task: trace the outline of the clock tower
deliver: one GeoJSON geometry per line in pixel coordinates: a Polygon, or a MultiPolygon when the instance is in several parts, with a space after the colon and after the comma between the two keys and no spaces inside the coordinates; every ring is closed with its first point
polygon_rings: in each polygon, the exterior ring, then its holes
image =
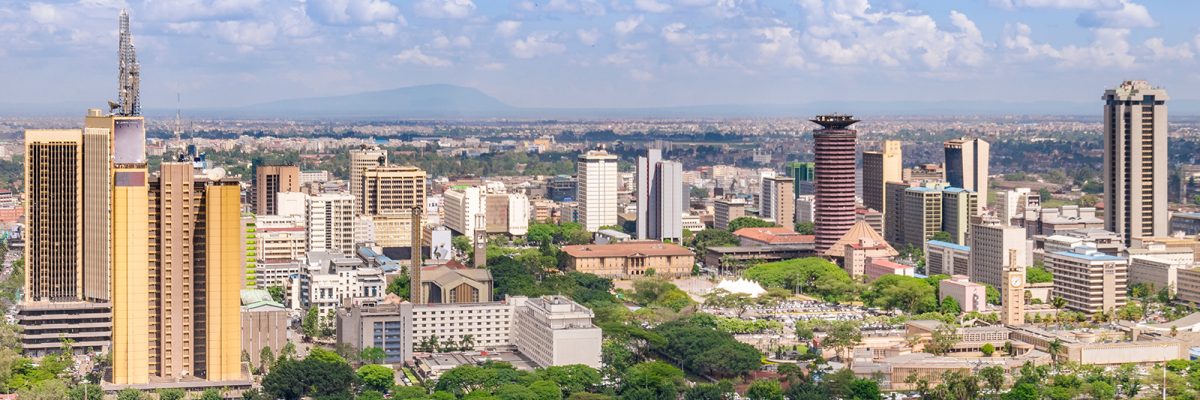
{"type": "Polygon", "coordinates": [[[483,214],[478,214],[476,217],[476,221],[474,235],[474,245],[473,266],[475,268],[483,268],[486,266],[487,240],[486,221],[483,214]]]}
{"type": "Polygon", "coordinates": [[[1026,271],[1024,267],[1019,266],[1016,259],[1018,252],[1014,249],[1009,251],[1009,263],[1002,272],[1002,309],[1001,322],[1006,325],[1023,325],[1025,322],[1025,288],[1026,271]]]}

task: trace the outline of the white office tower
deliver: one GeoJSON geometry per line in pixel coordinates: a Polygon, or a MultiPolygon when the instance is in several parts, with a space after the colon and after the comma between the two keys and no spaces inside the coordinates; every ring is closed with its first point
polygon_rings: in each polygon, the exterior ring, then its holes
{"type": "Polygon", "coordinates": [[[335,251],[348,256],[353,256],[355,251],[354,210],[354,196],[346,193],[325,193],[308,197],[307,202],[306,227],[308,231],[308,252],[321,251],[335,251]]]}
{"type": "Polygon", "coordinates": [[[602,149],[587,152],[579,156],[577,164],[577,194],[578,220],[588,232],[598,231],[602,226],[617,225],[617,205],[619,185],[618,172],[618,157],[602,149]]]}
{"type": "Polygon", "coordinates": [[[1127,245],[1136,237],[1167,236],[1169,219],[1167,192],[1168,179],[1167,110],[1165,102],[1169,99],[1164,89],[1152,87],[1145,81],[1126,81],[1116,88],[1106,90],[1104,97],[1104,168],[1102,178],[1104,182],[1105,229],[1122,235],[1127,245]]]}
{"type": "Polygon", "coordinates": [[[477,216],[484,212],[484,203],[481,188],[473,186],[459,186],[446,190],[443,194],[444,225],[453,231],[473,240],[476,229],[485,229],[481,226],[476,226],[477,216]]]}
{"type": "Polygon", "coordinates": [[[1025,268],[1027,247],[1025,229],[1008,225],[995,223],[985,223],[972,226],[970,254],[970,268],[968,273],[970,281],[990,285],[995,288],[1003,288],[1002,274],[1004,270],[1010,266],[1010,250],[1015,250],[1017,254],[1016,261],[1019,268],[1025,268]]]}
{"type": "Polygon", "coordinates": [[[681,163],[662,160],[662,151],[658,149],[648,149],[647,156],[638,158],[637,171],[637,239],[642,240],[669,240],[677,242],[682,241],[682,217],[684,213],[683,172],[681,163]]]}

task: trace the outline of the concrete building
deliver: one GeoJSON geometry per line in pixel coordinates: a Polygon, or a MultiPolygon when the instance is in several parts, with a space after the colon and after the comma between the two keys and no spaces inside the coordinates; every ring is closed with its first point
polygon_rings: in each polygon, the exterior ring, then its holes
{"type": "Polygon", "coordinates": [[[864,269],[864,273],[866,277],[867,282],[873,281],[887,275],[897,275],[911,277],[916,276],[915,267],[901,264],[890,261],[886,259],[878,258],[873,258],[866,262],[864,269]]]}
{"type": "Polygon", "coordinates": [[[358,148],[350,150],[350,158],[349,179],[350,193],[355,201],[353,209],[356,216],[359,210],[365,209],[362,203],[364,196],[363,190],[361,185],[362,179],[365,169],[379,166],[388,165],[387,151],[376,146],[362,146],[358,148]]]}
{"type": "Polygon", "coordinates": [[[252,368],[263,365],[261,357],[263,350],[269,348],[273,355],[278,355],[288,342],[287,333],[289,326],[288,310],[281,304],[275,301],[266,290],[258,289],[241,290],[240,298],[241,304],[241,348],[250,355],[252,368]]]}
{"type": "Polygon", "coordinates": [[[1026,209],[1025,216],[1021,222],[1027,231],[1027,235],[1031,237],[1035,235],[1053,235],[1067,231],[1083,229],[1104,229],[1104,220],[1096,216],[1098,211],[1092,207],[1080,207],[1076,205],[1065,205],[1060,207],[1030,210],[1026,209]]]}
{"type": "Polygon", "coordinates": [[[308,251],[336,251],[346,255],[352,255],[355,247],[354,226],[354,196],[344,193],[324,193],[316,196],[308,196],[306,202],[307,206],[306,219],[308,251]]]}
{"type": "Polygon", "coordinates": [[[358,186],[362,196],[358,201],[360,208],[356,209],[358,215],[408,215],[413,208],[424,207],[426,200],[426,172],[416,167],[410,166],[395,166],[389,165],[369,167],[362,170],[361,181],[351,182],[351,186],[358,186]]]}
{"type": "Polygon", "coordinates": [[[861,278],[865,273],[865,267],[870,259],[892,259],[900,254],[893,248],[865,221],[857,221],[845,235],[836,242],[831,248],[821,255],[826,258],[838,263],[854,278],[861,278]]]}
{"type": "Polygon", "coordinates": [[[884,214],[884,230],[882,233],[887,241],[899,245],[904,242],[903,220],[905,220],[904,215],[904,204],[905,192],[909,188],[917,185],[906,182],[885,182],[885,200],[888,204],[892,204],[892,212],[884,214]]]}
{"type": "Polygon", "coordinates": [[[684,190],[682,163],[662,160],[662,151],[658,149],[648,149],[646,157],[638,157],[636,170],[637,200],[637,240],[652,240],[681,242],[683,229],[681,218],[686,209],[685,204],[689,196],[684,190]]]}
{"type": "Polygon", "coordinates": [[[337,342],[347,344],[360,351],[369,347],[383,349],[385,356],[384,362],[392,364],[402,363],[412,359],[413,345],[413,304],[390,294],[385,301],[357,301],[337,309],[336,336],[337,342]]]}
{"type": "Polygon", "coordinates": [[[714,229],[728,229],[729,222],[746,215],[745,211],[746,203],[743,199],[737,198],[723,198],[714,201],[714,229]]]}
{"type": "Polygon", "coordinates": [[[1004,269],[1010,267],[1010,251],[1017,251],[1016,261],[1021,268],[1027,267],[1027,248],[1024,230],[1018,227],[990,223],[974,225],[971,239],[970,268],[967,274],[971,281],[989,285],[997,289],[1002,289],[1006,283],[1001,279],[1004,269]]]}
{"type": "Polygon", "coordinates": [[[487,234],[503,234],[511,236],[523,236],[527,233],[531,216],[529,199],[526,195],[519,193],[498,193],[487,195],[484,203],[486,230],[487,234]]]}
{"type": "Polygon", "coordinates": [[[970,271],[970,263],[972,252],[970,247],[952,243],[934,240],[931,240],[925,243],[924,252],[926,259],[926,275],[940,274],[951,275],[969,275],[970,271]]]}
{"type": "Polygon", "coordinates": [[[303,258],[296,260],[256,260],[255,267],[256,278],[254,287],[262,289],[267,289],[273,287],[287,288],[289,278],[304,271],[305,262],[303,258]]]}
{"type": "Polygon", "coordinates": [[[812,195],[815,190],[814,182],[815,176],[815,164],[812,162],[789,162],[784,167],[786,176],[793,179],[794,185],[794,192],[796,197],[804,195],[812,195]]]}
{"type": "Polygon", "coordinates": [[[1029,188],[1018,188],[1011,190],[1002,191],[997,198],[997,204],[993,205],[1002,223],[1018,226],[1024,226],[1025,216],[1031,214],[1036,216],[1041,207],[1040,196],[1038,192],[1034,192],[1029,188]]]}
{"type": "Polygon", "coordinates": [[[308,247],[306,238],[307,234],[304,226],[294,226],[290,227],[257,228],[255,237],[256,245],[256,256],[258,260],[299,260],[303,259],[308,247]]]}
{"type": "Polygon", "coordinates": [[[422,286],[420,292],[422,297],[418,304],[450,304],[487,302],[493,300],[493,280],[489,270],[478,268],[467,268],[454,261],[443,264],[422,266],[420,277],[422,286]]]}
{"type": "Polygon", "coordinates": [[[576,200],[578,204],[578,220],[588,232],[594,232],[605,226],[617,225],[617,194],[619,190],[618,167],[618,159],[616,155],[610,154],[602,149],[587,152],[579,156],[577,164],[577,172],[578,178],[576,200]]]}
{"type": "Polygon", "coordinates": [[[476,229],[484,228],[475,226],[476,216],[484,214],[484,204],[485,200],[481,188],[473,186],[456,186],[443,192],[443,205],[445,214],[443,222],[447,228],[469,238],[473,238],[476,229]]]}
{"type": "Polygon", "coordinates": [[[981,284],[970,281],[969,277],[962,275],[955,275],[948,279],[944,279],[939,282],[939,300],[949,297],[954,299],[959,305],[962,312],[967,313],[978,311],[983,312],[986,307],[986,287],[981,284]]]}
{"type": "Polygon", "coordinates": [[[595,368],[601,367],[601,351],[602,335],[601,330],[592,323],[594,315],[592,311],[564,296],[547,296],[539,298],[512,298],[515,307],[511,337],[514,345],[525,355],[537,364],[543,366],[555,366],[580,364],[595,368]]]}
{"type": "Polygon", "coordinates": [[[578,189],[577,180],[575,177],[563,175],[547,178],[546,185],[547,197],[551,200],[557,202],[574,201],[576,197],[578,189]]]}
{"type": "Polygon", "coordinates": [[[511,301],[496,302],[437,304],[419,304],[412,307],[411,341],[416,352],[427,352],[423,345],[435,340],[439,343],[463,343],[465,338],[476,349],[495,349],[512,345],[511,334],[513,322],[513,305],[511,301]]]}
{"type": "Polygon", "coordinates": [[[1172,234],[1181,233],[1185,235],[1195,235],[1200,234],[1200,213],[1173,213],[1171,217],[1171,224],[1170,231],[1172,234]]]}
{"type": "Polygon", "coordinates": [[[977,192],[980,198],[985,200],[977,203],[977,214],[983,214],[988,196],[988,184],[990,153],[990,144],[982,139],[970,139],[962,138],[948,141],[944,143],[945,160],[945,177],[950,186],[977,192]]]}
{"type": "Polygon", "coordinates": [[[863,173],[862,194],[864,206],[886,214],[887,210],[885,191],[885,182],[897,182],[902,181],[902,149],[900,141],[883,141],[882,151],[863,151],[863,173]]]}
{"type": "Polygon", "coordinates": [[[814,219],[816,239],[816,252],[823,253],[842,237],[855,223],[856,191],[856,152],[857,132],[849,127],[858,121],[851,116],[845,115],[819,115],[811,121],[823,127],[813,132],[815,144],[815,182],[816,214],[814,219]]]}
{"type": "Polygon", "coordinates": [[[292,279],[289,292],[289,308],[296,309],[316,307],[321,315],[329,315],[344,301],[362,300],[369,301],[377,301],[384,298],[386,284],[381,269],[367,267],[362,259],[328,251],[310,251],[307,256],[305,271],[292,279]]]}
{"type": "Polygon", "coordinates": [[[899,245],[919,247],[943,228],[943,195],[941,186],[915,186],[906,189],[898,207],[893,206],[893,212],[898,212],[902,218],[899,227],[901,232],[899,245]]]}
{"type": "Polygon", "coordinates": [[[648,270],[654,270],[656,276],[677,277],[690,275],[695,264],[695,255],[688,249],[675,244],[649,241],[629,241],[604,245],[577,245],[563,246],[562,251],[567,254],[567,266],[569,270],[593,274],[604,277],[626,279],[645,275],[648,270]]]}
{"type": "Polygon", "coordinates": [[[1165,102],[1170,99],[1164,89],[1150,86],[1147,81],[1125,81],[1115,88],[1106,90],[1102,98],[1105,102],[1104,111],[1104,166],[1102,177],[1104,183],[1105,229],[1123,235],[1127,245],[1134,237],[1163,236],[1168,234],[1168,134],[1168,117],[1165,102]]]}
{"type": "Polygon", "coordinates": [[[1154,292],[1165,290],[1174,295],[1178,290],[1179,285],[1178,278],[1178,270],[1192,268],[1195,264],[1195,258],[1193,252],[1189,249],[1171,249],[1161,244],[1152,244],[1144,251],[1140,251],[1135,254],[1133,248],[1130,249],[1129,284],[1141,283],[1149,287],[1154,292]]]}
{"type": "Polygon", "coordinates": [[[255,213],[259,215],[278,215],[277,197],[279,192],[300,192],[301,184],[299,167],[294,165],[257,165],[255,169],[255,176],[253,184],[255,203],[255,213]]]}
{"type": "Polygon", "coordinates": [[[795,205],[795,223],[814,223],[815,220],[816,204],[814,195],[801,195],[796,198],[795,205]]]}
{"type": "Polygon", "coordinates": [[[1046,254],[1045,266],[1054,276],[1052,295],[1066,299],[1066,308],[1086,313],[1109,312],[1125,305],[1126,301],[1127,271],[1127,262],[1124,258],[1101,253],[1095,247],[1084,245],[1077,245],[1069,251],[1060,251],[1046,254]]]}
{"type": "Polygon", "coordinates": [[[955,243],[966,243],[971,219],[975,216],[979,201],[978,194],[972,191],[951,187],[943,189],[942,208],[942,230],[948,233],[955,243]]]}
{"type": "Polygon", "coordinates": [[[792,229],[780,227],[757,228],[747,227],[733,232],[733,235],[739,239],[739,246],[786,246],[802,244],[813,244],[815,239],[813,235],[804,235],[797,233],[792,229]]]}
{"type": "Polygon", "coordinates": [[[780,227],[794,229],[794,197],[793,182],[791,178],[781,177],[767,177],[762,179],[760,200],[759,215],[762,219],[773,222],[780,227]]]}
{"type": "Polygon", "coordinates": [[[60,352],[63,338],[69,338],[74,341],[72,345],[77,353],[101,353],[109,351],[112,340],[113,323],[111,303],[75,301],[68,302],[22,302],[16,306],[13,318],[22,329],[18,334],[22,354],[31,357],[39,357],[60,352]]]}

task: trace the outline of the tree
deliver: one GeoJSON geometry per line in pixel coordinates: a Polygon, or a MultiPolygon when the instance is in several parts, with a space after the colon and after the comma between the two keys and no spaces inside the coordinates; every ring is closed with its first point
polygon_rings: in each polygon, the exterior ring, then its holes
{"type": "Polygon", "coordinates": [[[428,392],[424,387],[418,386],[394,386],[391,391],[392,393],[392,398],[395,400],[422,399],[428,396],[428,392]]]}
{"type": "Polygon", "coordinates": [[[357,371],[357,376],[367,390],[375,390],[381,392],[385,392],[394,385],[393,369],[388,368],[380,365],[371,364],[360,367],[357,371]]]}
{"type": "Polygon", "coordinates": [[[373,390],[367,390],[358,395],[355,400],[384,400],[386,399],[383,393],[373,390]]]}
{"type": "MultiPolygon", "coordinates": [[[[118,392],[117,400],[141,400],[146,399],[147,396],[142,392],[136,389],[131,388],[127,388],[118,392]]],[[[18,398],[27,399],[26,395],[18,393],[18,398]]],[[[46,397],[45,399],[50,400],[50,397],[46,397]]],[[[57,399],[61,399],[61,397],[57,397],[57,399]]],[[[35,397],[27,397],[30,398],[37,398],[35,397]]]]}
{"type": "Polygon", "coordinates": [[[728,230],[712,229],[704,229],[694,235],[691,243],[697,252],[697,257],[703,257],[707,253],[707,249],[711,247],[732,246],[739,244],[739,239],[728,230]]]}
{"type": "Polygon", "coordinates": [[[598,371],[586,365],[578,364],[558,366],[552,366],[536,370],[534,373],[537,379],[555,382],[566,395],[590,391],[600,386],[602,381],[602,377],[598,371]]]}
{"type": "Polygon", "coordinates": [[[934,240],[938,241],[951,243],[955,243],[955,239],[949,232],[943,231],[936,231],[929,240],[934,240]]]}
{"type": "Polygon", "coordinates": [[[1057,296],[1051,299],[1051,303],[1055,308],[1060,309],[1064,308],[1067,302],[1064,298],[1060,296],[1057,296]]]}
{"type": "Polygon", "coordinates": [[[959,337],[957,334],[955,325],[943,324],[932,332],[930,341],[924,347],[925,351],[937,355],[944,355],[949,352],[958,341],[959,337]]]}
{"type": "Polygon", "coordinates": [[[984,284],[985,288],[986,302],[993,305],[1001,305],[1001,295],[999,291],[994,287],[990,285],[984,284]]]}
{"type": "Polygon", "coordinates": [[[452,237],[452,246],[458,254],[464,255],[468,258],[472,256],[472,251],[471,239],[463,235],[462,235],[452,237]]]}
{"type": "Polygon", "coordinates": [[[1038,190],[1041,202],[1044,203],[1052,199],[1052,195],[1051,191],[1046,188],[1043,187],[1038,190]]]}
{"type": "MultiPolygon", "coordinates": [[[[85,382],[77,385],[71,388],[69,396],[69,400],[102,400],[104,397],[104,391],[99,385],[85,382]]],[[[161,400],[177,400],[181,398],[173,399],[160,397],[161,400]]]]}
{"type": "Polygon", "coordinates": [[[860,379],[862,378],[853,380],[850,384],[849,390],[850,394],[849,398],[853,400],[878,400],[882,398],[881,391],[877,382],[872,379],[860,379]]]}
{"type": "Polygon", "coordinates": [[[947,296],[943,298],[939,307],[939,311],[944,314],[953,315],[957,316],[957,315],[961,314],[961,309],[957,301],[953,297],[947,296]]]}
{"type": "Polygon", "coordinates": [[[559,385],[554,382],[546,380],[537,380],[530,384],[529,388],[534,394],[536,400],[561,400],[563,397],[563,392],[559,385]]]}
{"type": "Polygon", "coordinates": [[[829,301],[834,301],[853,297],[856,291],[854,282],[844,270],[836,265],[820,258],[814,257],[796,259],[760,264],[745,270],[744,275],[747,279],[755,281],[766,287],[777,287],[822,298],[829,301]]]}
{"type": "Polygon", "coordinates": [[[985,343],[981,348],[980,350],[983,354],[986,357],[990,357],[994,354],[995,350],[994,344],[990,343],[985,343]]]}
{"type": "Polygon", "coordinates": [[[1044,266],[1039,263],[1027,268],[1026,277],[1026,281],[1031,284],[1052,282],[1053,276],[1044,266]]]}
{"type": "Polygon", "coordinates": [[[749,227],[752,228],[758,228],[775,227],[775,224],[755,217],[738,217],[728,223],[727,229],[731,232],[735,232],[740,229],[749,227]]]}
{"type": "Polygon", "coordinates": [[[844,352],[848,349],[852,348],[862,342],[862,334],[858,323],[853,321],[833,321],[825,337],[821,342],[822,346],[827,346],[834,350],[836,355],[841,359],[846,360],[844,352]]]}
{"type": "Polygon", "coordinates": [[[270,346],[264,346],[260,352],[260,369],[264,372],[269,370],[269,368],[275,364],[275,357],[270,346]]]}
{"type": "Polygon", "coordinates": [[[309,307],[302,321],[302,330],[305,336],[309,338],[314,338],[320,335],[320,319],[318,307],[309,307]]]}
{"type": "Polygon", "coordinates": [[[1091,383],[1088,392],[1093,400],[1113,400],[1116,396],[1116,391],[1112,385],[1102,380],[1098,380],[1091,383]]]}
{"type": "Polygon", "coordinates": [[[267,288],[268,292],[274,301],[278,303],[284,303],[285,299],[285,295],[284,288],[280,286],[272,286],[267,288]]]}
{"type": "Polygon", "coordinates": [[[522,385],[509,383],[501,386],[495,390],[495,396],[502,400],[539,400],[536,393],[535,393],[528,387],[522,385]]]}
{"type": "Polygon", "coordinates": [[[223,397],[218,389],[214,388],[208,388],[203,391],[200,397],[200,400],[222,400],[223,397]]]}
{"type": "Polygon", "coordinates": [[[795,231],[800,234],[805,235],[810,235],[814,234],[815,228],[814,223],[810,222],[799,222],[795,224],[795,231]]]}
{"type": "Polygon", "coordinates": [[[175,388],[169,388],[167,389],[161,389],[157,391],[160,400],[183,400],[186,396],[186,392],[181,389],[175,388]]]}
{"type": "Polygon", "coordinates": [[[669,364],[659,361],[651,361],[635,365],[626,370],[621,380],[622,384],[620,390],[622,397],[635,397],[648,395],[652,398],[667,398],[674,399],[686,385],[683,371],[669,364]]]}
{"type": "MultiPolygon", "coordinates": [[[[17,391],[17,398],[24,400],[61,400],[69,397],[70,391],[66,384],[62,380],[56,379],[46,379],[34,383],[29,387],[17,391]]],[[[140,395],[142,392],[136,392],[140,395]]],[[[122,400],[126,399],[118,397],[122,400]]]]}
{"type": "Polygon", "coordinates": [[[746,397],[750,400],[782,400],[784,399],[782,387],[778,381],[772,380],[756,380],[747,388],[746,397]]]}
{"type": "Polygon", "coordinates": [[[386,293],[393,294],[401,298],[406,300],[410,299],[410,278],[406,273],[405,275],[401,275],[394,278],[389,283],[386,289],[386,293]]]}
{"type": "Polygon", "coordinates": [[[361,349],[360,355],[360,359],[364,362],[375,364],[382,364],[387,357],[386,352],[382,348],[371,346],[361,349]]]}
{"type": "Polygon", "coordinates": [[[1041,397],[1038,388],[1034,384],[1028,383],[1022,383],[1015,386],[1003,395],[1001,399],[1008,400],[1037,400],[1041,397]]]}
{"type": "Polygon", "coordinates": [[[1005,383],[1006,372],[1004,368],[999,366],[990,366],[980,369],[978,373],[990,390],[995,393],[1000,393],[1005,383]]]}
{"type": "Polygon", "coordinates": [[[725,400],[729,398],[730,393],[724,391],[719,384],[704,383],[700,383],[688,389],[684,394],[684,400],[725,400]]]}

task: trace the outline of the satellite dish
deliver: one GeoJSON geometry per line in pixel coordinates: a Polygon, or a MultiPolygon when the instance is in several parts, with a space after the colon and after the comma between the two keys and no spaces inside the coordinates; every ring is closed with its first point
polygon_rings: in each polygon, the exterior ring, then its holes
{"type": "Polygon", "coordinates": [[[206,173],[209,180],[214,181],[218,181],[222,179],[226,176],[226,171],[221,167],[214,167],[216,168],[208,169],[206,173]]]}
{"type": "Polygon", "coordinates": [[[107,102],[110,109],[110,113],[120,108],[119,104],[113,101],[110,100],[107,102]]]}

